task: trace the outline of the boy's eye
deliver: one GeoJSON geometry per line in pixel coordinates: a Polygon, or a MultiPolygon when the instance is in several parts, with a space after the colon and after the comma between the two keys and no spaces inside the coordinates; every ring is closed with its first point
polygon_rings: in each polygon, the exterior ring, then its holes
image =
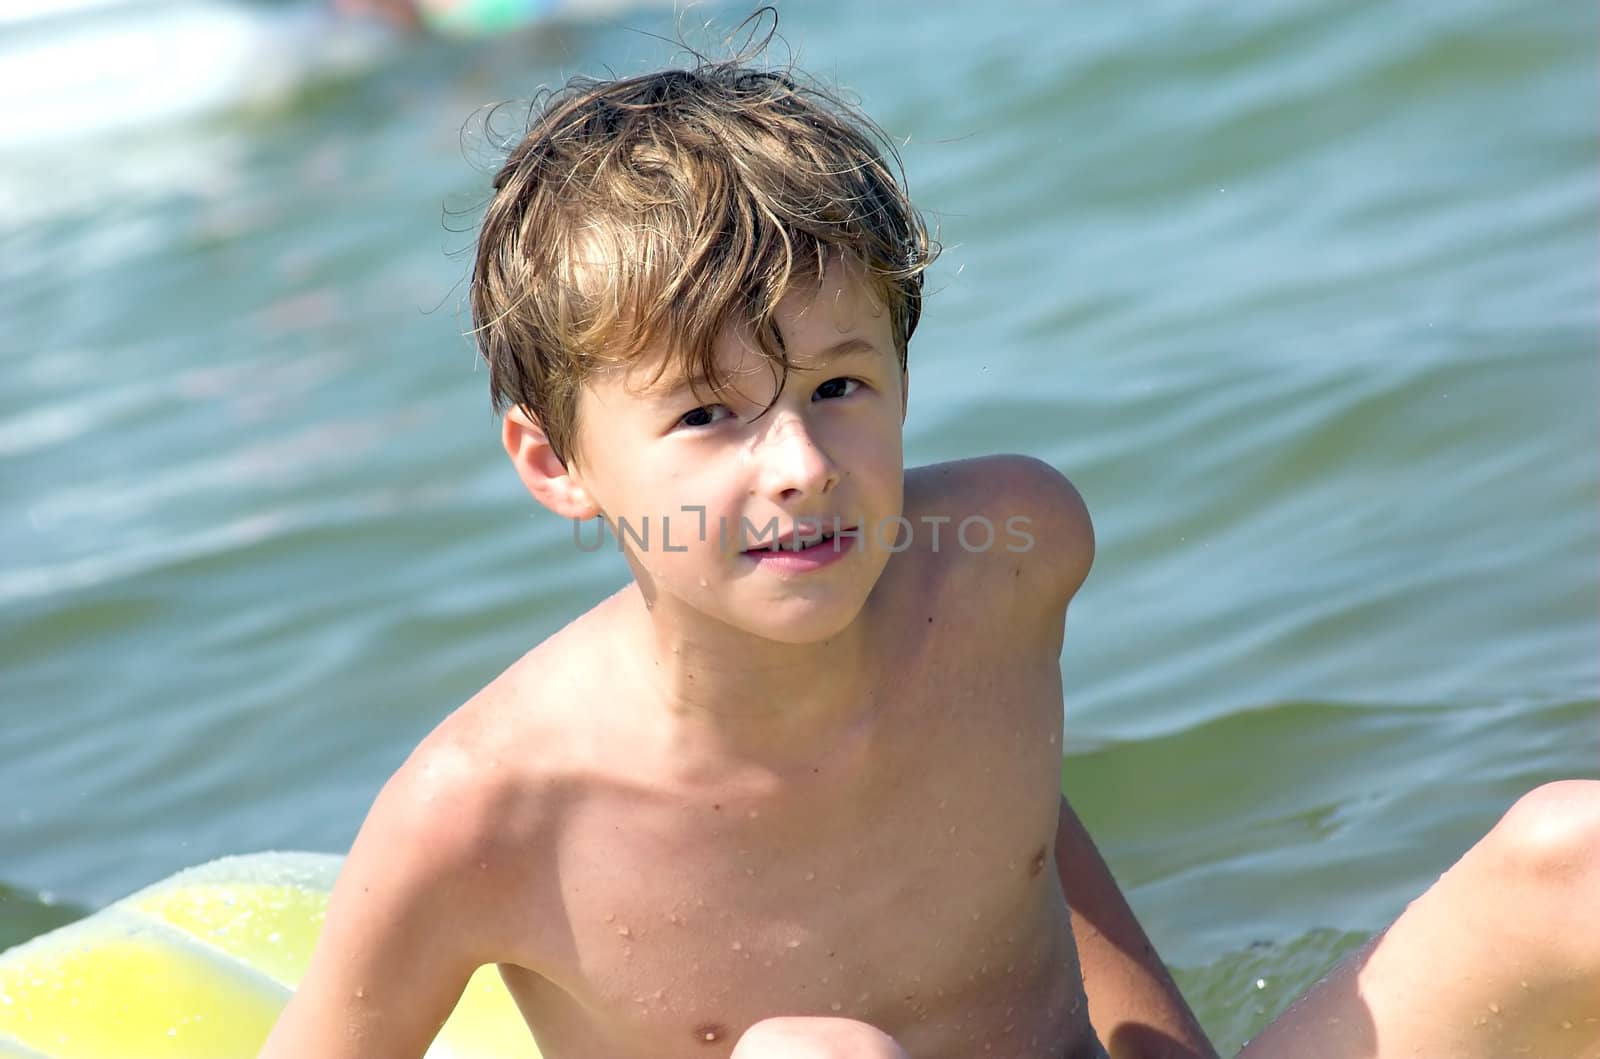
{"type": "Polygon", "coordinates": [[[701,427],[706,426],[729,416],[731,412],[725,405],[716,404],[698,407],[683,415],[679,420],[679,425],[690,427],[701,427]]]}
{"type": "Polygon", "coordinates": [[[861,385],[859,380],[842,377],[829,380],[818,386],[813,396],[812,401],[838,398],[847,396],[852,393],[861,385]]]}

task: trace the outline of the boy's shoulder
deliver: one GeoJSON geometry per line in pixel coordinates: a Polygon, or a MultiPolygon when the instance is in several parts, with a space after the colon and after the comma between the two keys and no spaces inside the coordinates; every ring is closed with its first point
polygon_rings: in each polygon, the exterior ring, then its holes
{"type": "MultiPolygon", "coordinates": [[[[447,900],[463,934],[462,943],[497,960],[507,959],[505,918],[526,904],[528,880],[551,874],[554,865],[540,861],[554,850],[564,786],[582,757],[588,725],[574,720],[583,716],[600,667],[591,664],[584,688],[573,675],[591,654],[592,631],[573,627],[592,621],[608,607],[603,603],[526,654],[436,725],[387,781],[371,809],[353,855],[363,846],[386,868],[393,885],[447,900]]],[[[547,923],[522,923],[524,940],[542,944],[547,923]]]]}
{"type": "Polygon", "coordinates": [[[1065,606],[1087,576],[1094,557],[1094,530],[1081,494],[1060,471],[1040,459],[1006,453],[912,468],[906,472],[905,519],[911,524],[917,550],[955,558],[955,562],[935,564],[983,579],[998,575],[1018,582],[1018,589],[1048,606],[1065,606]]]}
{"type": "Polygon", "coordinates": [[[416,747],[387,785],[422,827],[430,819],[451,830],[464,857],[492,852],[492,847],[525,850],[546,822],[544,812],[582,736],[573,719],[589,715],[594,694],[605,692],[595,681],[604,679],[604,635],[621,593],[600,603],[526,653],[444,718],[416,747]]]}

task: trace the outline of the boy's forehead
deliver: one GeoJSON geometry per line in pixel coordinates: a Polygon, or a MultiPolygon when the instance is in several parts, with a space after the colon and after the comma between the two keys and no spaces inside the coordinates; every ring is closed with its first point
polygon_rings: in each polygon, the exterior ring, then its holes
{"type": "MultiPolygon", "coordinates": [[[[800,281],[780,300],[774,321],[789,369],[804,372],[846,358],[881,356],[893,358],[893,330],[885,304],[857,266],[835,257],[819,277],[800,281]]],[[[712,392],[721,387],[737,388],[741,382],[770,379],[778,367],[762,352],[752,325],[736,323],[726,326],[713,342],[711,353],[717,379],[709,379],[694,368],[699,358],[671,349],[665,341],[650,343],[642,357],[612,367],[629,391],[646,399],[676,395],[684,391],[712,392]]]]}

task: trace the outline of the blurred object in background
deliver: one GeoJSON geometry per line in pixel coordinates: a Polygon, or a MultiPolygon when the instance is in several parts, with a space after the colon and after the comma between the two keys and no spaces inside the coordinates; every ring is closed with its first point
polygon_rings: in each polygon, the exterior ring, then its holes
{"type": "Polygon", "coordinates": [[[482,37],[531,28],[551,20],[606,15],[650,5],[628,0],[169,0],[3,0],[0,13],[0,152],[45,142],[88,138],[103,133],[172,123],[229,109],[280,107],[314,84],[366,74],[393,52],[397,34],[424,31],[449,37],[482,37]]]}
{"type": "Polygon", "coordinates": [[[421,28],[421,21],[415,0],[333,0],[335,10],[347,17],[363,18],[367,17],[379,19],[404,29],[414,31],[421,28]]]}
{"type": "Polygon", "coordinates": [[[0,130],[0,150],[173,122],[231,107],[278,105],[313,81],[362,73],[376,64],[394,33],[381,27],[332,18],[324,5],[315,2],[250,4],[220,0],[11,0],[0,9],[0,130]]]}
{"type": "Polygon", "coordinates": [[[640,5],[627,0],[334,0],[335,8],[345,15],[376,18],[407,30],[425,30],[449,36],[482,36],[523,29],[544,19],[564,14],[585,15],[610,14],[640,5]]]}

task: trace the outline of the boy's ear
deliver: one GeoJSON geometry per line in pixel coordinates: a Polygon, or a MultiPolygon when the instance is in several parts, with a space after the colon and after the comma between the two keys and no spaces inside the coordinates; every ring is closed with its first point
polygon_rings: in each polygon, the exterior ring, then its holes
{"type": "Polygon", "coordinates": [[[558,457],[543,427],[521,407],[513,407],[505,414],[502,430],[503,445],[526,488],[542,504],[560,516],[579,521],[590,519],[602,512],[582,483],[558,457]]]}

